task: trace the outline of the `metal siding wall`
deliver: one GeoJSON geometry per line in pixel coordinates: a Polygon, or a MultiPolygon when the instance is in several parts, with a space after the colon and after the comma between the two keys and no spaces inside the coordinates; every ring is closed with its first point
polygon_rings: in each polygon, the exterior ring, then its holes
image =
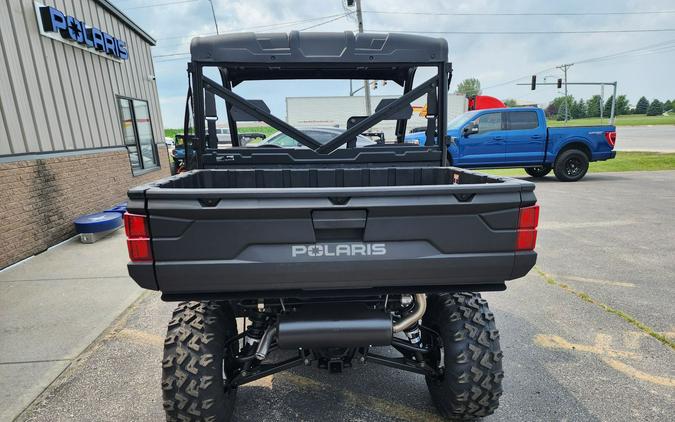
{"type": "MultiPolygon", "coordinates": [[[[100,75],[99,82],[103,94],[100,98],[105,116],[109,116],[105,120],[108,139],[108,145],[112,146],[119,145],[122,135],[114,101],[114,89],[112,83],[113,78],[111,74],[115,71],[115,63],[96,56],[92,56],[97,64],[97,68],[100,75]]],[[[100,27],[100,19],[97,7],[87,0],[83,4],[86,8],[85,14],[91,25],[95,25],[100,27]]]]}
{"type": "Polygon", "coordinates": [[[28,97],[25,83],[23,79],[23,71],[18,55],[14,32],[11,25],[9,6],[10,0],[0,1],[0,26],[2,33],[0,40],[3,49],[2,53],[5,60],[6,69],[9,80],[9,92],[2,91],[3,102],[14,102],[16,116],[12,116],[18,123],[17,127],[11,128],[22,136],[11,137],[12,146],[15,153],[25,152],[31,150],[40,150],[36,140],[37,136],[30,108],[29,102],[24,100],[28,97]]]}
{"type": "MultiPolygon", "coordinates": [[[[78,111],[75,103],[73,99],[75,94],[65,56],[65,46],[48,38],[40,36],[38,32],[45,50],[45,57],[53,59],[51,67],[47,72],[59,81],[54,83],[56,99],[62,111],[60,118],[65,115],[66,120],[62,121],[62,126],[64,129],[63,149],[70,150],[77,149],[78,139],[81,146],[83,143],[82,136],[82,124],[78,115],[78,111]]],[[[47,0],[44,4],[55,7],[58,7],[54,0],[47,0]]]]}
{"type": "MultiPolygon", "coordinates": [[[[2,103],[0,100],[0,155],[5,154],[11,154],[11,151],[9,143],[9,139],[10,135],[5,124],[5,114],[2,103]]],[[[4,61],[0,61],[0,73],[4,67],[4,61]]],[[[0,89],[3,85],[1,79],[0,81],[0,89]]]]}
{"type": "Polygon", "coordinates": [[[124,145],[116,95],[148,101],[155,141],[163,140],[163,130],[156,83],[148,78],[154,74],[150,45],[142,38],[93,0],[41,0],[45,3],[127,41],[130,59],[120,63],[39,35],[33,0],[0,0],[0,151],[0,155],[119,146],[124,145]]]}
{"type": "MultiPolygon", "coordinates": [[[[42,94],[42,103],[48,117],[49,127],[52,137],[52,149],[57,150],[67,149],[65,141],[68,131],[63,127],[68,125],[67,114],[62,96],[60,82],[54,68],[51,68],[51,63],[54,63],[53,49],[37,31],[27,30],[28,40],[31,47],[32,56],[37,74],[40,81],[40,91],[42,94]]],[[[28,3],[22,3],[23,7],[23,17],[27,29],[35,24],[35,16],[33,10],[33,5],[28,3]]]]}

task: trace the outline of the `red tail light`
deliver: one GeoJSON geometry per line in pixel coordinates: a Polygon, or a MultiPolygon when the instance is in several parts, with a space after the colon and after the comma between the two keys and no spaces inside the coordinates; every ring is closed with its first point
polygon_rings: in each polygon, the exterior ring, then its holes
{"type": "Polygon", "coordinates": [[[151,249],[150,238],[146,216],[126,213],[124,215],[125,230],[127,237],[127,243],[129,255],[132,262],[152,261],[153,258],[151,249]]]}
{"type": "Polygon", "coordinates": [[[610,148],[614,148],[616,143],[616,132],[614,131],[608,131],[604,133],[604,134],[606,141],[610,147],[610,148]]]}
{"type": "Polygon", "coordinates": [[[139,238],[137,239],[128,239],[127,243],[130,260],[133,262],[137,262],[152,261],[153,259],[150,242],[150,239],[146,238],[139,238]]]}
{"type": "Polygon", "coordinates": [[[529,207],[521,208],[520,210],[516,244],[516,251],[531,251],[535,249],[536,244],[538,220],[539,220],[539,205],[535,205],[529,207]]]}
{"type": "Polygon", "coordinates": [[[125,213],[124,216],[125,231],[128,238],[145,238],[149,237],[149,233],[147,225],[147,217],[143,215],[139,215],[135,214],[125,213]]]}

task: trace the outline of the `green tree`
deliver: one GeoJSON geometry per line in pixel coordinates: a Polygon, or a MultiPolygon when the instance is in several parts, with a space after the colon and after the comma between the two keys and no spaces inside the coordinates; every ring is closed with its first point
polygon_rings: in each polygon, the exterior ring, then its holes
{"type": "Polygon", "coordinates": [[[517,105],[516,100],[514,99],[506,99],[502,102],[508,107],[516,107],[517,105]]]}
{"type": "Polygon", "coordinates": [[[585,118],[587,113],[586,106],[586,104],[583,99],[579,99],[578,101],[574,101],[571,108],[571,116],[574,120],[575,119],[585,118]]]}
{"type": "Polygon", "coordinates": [[[589,99],[587,103],[587,117],[599,117],[600,115],[600,109],[602,102],[600,95],[595,95],[589,99]]]}
{"type": "Polygon", "coordinates": [[[628,100],[626,95],[619,95],[617,98],[616,108],[617,110],[616,114],[619,115],[625,115],[630,114],[630,105],[629,100],[628,100]]]}
{"type": "Polygon", "coordinates": [[[458,94],[463,94],[468,97],[478,95],[481,93],[481,85],[479,80],[475,78],[470,78],[464,80],[458,84],[455,93],[458,94]]]}
{"type": "Polygon", "coordinates": [[[554,99],[552,103],[557,111],[557,120],[565,120],[565,115],[567,114],[568,119],[572,118],[572,110],[574,102],[574,96],[561,96],[554,99]]]}
{"type": "Polygon", "coordinates": [[[670,100],[666,100],[663,105],[663,110],[666,111],[672,110],[673,106],[673,102],[670,100]]]}
{"type": "MultiPolygon", "coordinates": [[[[610,96],[605,102],[603,109],[603,117],[609,117],[611,114],[611,107],[613,99],[613,96],[610,96]]],[[[619,115],[618,110],[615,109],[615,115],[619,115]]]]}
{"type": "MultiPolygon", "coordinates": [[[[623,115],[630,114],[630,107],[629,102],[626,95],[618,95],[615,106],[615,115],[623,115]]],[[[610,116],[611,112],[612,96],[605,102],[603,114],[605,116],[610,116]]]]}
{"type": "Polygon", "coordinates": [[[650,105],[649,106],[646,112],[647,116],[654,116],[661,115],[663,112],[663,105],[658,99],[654,99],[650,105]]]}
{"type": "Polygon", "coordinates": [[[552,118],[556,115],[557,111],[557,110],[554,104],[551,102],[545,109],[545,113],[548,118],[552,118]]]}
{"type": "Polygon", "coordinates": [[[635,108],[635,113],[638,114],[645,114],[650,104],[646,97],[642,96],[638,101],[635,108]]]}

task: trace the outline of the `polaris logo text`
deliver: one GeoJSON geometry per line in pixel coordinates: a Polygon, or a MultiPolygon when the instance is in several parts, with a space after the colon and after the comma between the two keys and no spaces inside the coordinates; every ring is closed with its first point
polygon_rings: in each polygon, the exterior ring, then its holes
{"type": "Polygon", "coordinates": [[[303,256],[314,257],[364,256],[378,256],[387,255],[386,244],[382,243],[374,243],[370,244],[364,243],[348,243],[346,244],[322,244],[300,245],[294,245],[291,247],[292,257],[299,257],[303,256]]]}

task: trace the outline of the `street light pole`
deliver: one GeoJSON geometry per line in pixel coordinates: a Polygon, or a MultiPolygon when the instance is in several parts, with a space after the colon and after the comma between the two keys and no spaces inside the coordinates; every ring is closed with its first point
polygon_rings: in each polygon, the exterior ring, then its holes
{"type": "Polygon", "coordinates": [[[216,32],[219,36],[219,29],[215,13],[215,10],[213,4],[213,0],[209,0],[211,6],[212,14],[215,26],[216,32]]]}
{"type": "MultiPolygon", "coordinates": [[[[364,88],[365,98],[366,114],[371,116],[372,112],[370,93],[370,84],[369,80],[364,80],[364,88]]],[[[362,15],[361,0],[355,0],[356,8],[356,12],[358,24],[358,32],[363,34],[363,22],[362,15]]]]}

